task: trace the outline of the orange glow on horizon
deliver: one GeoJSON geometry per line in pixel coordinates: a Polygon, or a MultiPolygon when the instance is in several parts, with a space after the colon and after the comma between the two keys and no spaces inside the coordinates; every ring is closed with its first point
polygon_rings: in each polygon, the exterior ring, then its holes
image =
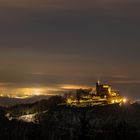
{"type": "MultiPolygon", "coordinates": [[[[72,90],[83,89],[87,89],[91,88],[91,87],[84,85],[65,84],[61,85],[52,85],[44,86],[28,87],[22,87],[18,88],[16,87],[11,87],[5,86],[4,89],[1,85],[0,92],[0,97],[16,98],[21,99],[30,98],[34,96],[50,96],[63,94],[66,90],[72,90]]],[[[95,90],[94,86],[92,89],[95,90]]]]}
{"type": "Polygon", "coordinates": [[[60,89],[43,87],[38,87],[40,88],[5,88],[4,92],[1,88],[0,93],[0,97],[16,98],[21,99],[29,98],[35,96],[42,96],[40,95],[49,96],[58,95],[57,91],[61,90],[60,89]]]}
{"type": "Polygon", "coordinates": [[[60,88],[70,90],[82,89],[80,88],[84,89],[88,89],[92,87],[80,85],[71,85],[67,84],[65,85],[64,85],[60,88]]]}

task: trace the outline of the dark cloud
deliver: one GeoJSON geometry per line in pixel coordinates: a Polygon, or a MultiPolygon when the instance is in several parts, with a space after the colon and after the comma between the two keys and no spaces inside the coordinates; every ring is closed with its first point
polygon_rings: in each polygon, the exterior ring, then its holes
{"type": "Polygon", "coordinates": [[[137,0],[88,0],[84,1],[76,0],[67,1],[61,0],[17,0],[1,0],[0,3],[0,50],[0,83],[12,83],[15,87],[22,86],[32,86],[38,84],[46,85],[53,84],[70,84],[93,85],[96,80],[100,79],[105,82],[112,83],[115,87],[123,89],[127,87],[129,89],[122,91],[133,97],[132,93],[134,89],[138,98],[139,96],[139,82],[140,78],[139,74],[140,68],[139,62],[140,58],[139,54],[140,52],[140,30],[139,26],[140,22],[140,2],[137,0]],[[118,78],[112,78],[112,76],[117,76],[124,75],[125,77],[118,78]],[[132,79],[126,79],[126,77],[132,77],[132,79]],[[134,84],[135,82],[136,86],[129,86],[134,84]]]}

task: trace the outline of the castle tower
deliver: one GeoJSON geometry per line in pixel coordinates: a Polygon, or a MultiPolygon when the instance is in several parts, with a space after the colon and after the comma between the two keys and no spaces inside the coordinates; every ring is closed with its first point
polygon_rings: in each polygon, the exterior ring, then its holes
{"type": "Polygon", "coordinates": [[[100,84],[99,80],[96,84],[96,92],[97,96],[98,96],[102,97],[111,95],[111,86],[109,85],[104,84],[100,84]]]}
{"type": "Polygon", "coordinates": [[[96,84],[96,92],[97,96],[100,96],[100,81],[97,81],[96,84]]]}

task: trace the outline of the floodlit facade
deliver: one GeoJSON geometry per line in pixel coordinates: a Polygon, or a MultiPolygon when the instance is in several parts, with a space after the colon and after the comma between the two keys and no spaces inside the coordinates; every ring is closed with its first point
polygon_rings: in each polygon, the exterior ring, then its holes
{"type": "Polygon", "coordinates": [[[111,86],[106,84],[100,84],[100,82],[97,82],[96,85],[96,89],[94,92],[91,87],[91,89],[81,89],[77,90],[75,94],[73,95],[68,96],[66,100],[66,102],[68,105],[85,106],[90,105],[88,106],[101,105],[110,104],[119,103],[123,102],[123,100],[121,96],[120,96],[118,92],[112,90],[111,86]]]}

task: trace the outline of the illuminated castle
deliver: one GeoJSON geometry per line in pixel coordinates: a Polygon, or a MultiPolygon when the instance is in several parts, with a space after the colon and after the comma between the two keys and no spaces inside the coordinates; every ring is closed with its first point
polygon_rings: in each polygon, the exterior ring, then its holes
{"type": "Polygon", "coordinates": [[[81,89],[77,90],[75,96],[74,94],[67,97],[67,104],[71,105],[75,105],[82,106],[89,105],[93,106],[94,105],[102,105],[109,104],[120,103],[124,101],[125,100],[120,96],[118,92],[112,90],[111,86],[106,84],[100,84],[99,80],[96,84],[96,91],[93,91],[93,89],[81,89]]]}
{"type": "Polygon", "coordinates": [[[101,97],[102,98],[115,96],[119,95],[117,92],[113,91],[110,85],[104,84],[100,84],[99,80],[96,84],[96,95],[101,97]]]}
{"type": "Polygon", "coordinates": [[[104,84],[101,85],[99,81],[96,83],[96,95],[102,97],[103,98],[111,95],[111,86],[109,85],[102,85],[104,84]]]}

